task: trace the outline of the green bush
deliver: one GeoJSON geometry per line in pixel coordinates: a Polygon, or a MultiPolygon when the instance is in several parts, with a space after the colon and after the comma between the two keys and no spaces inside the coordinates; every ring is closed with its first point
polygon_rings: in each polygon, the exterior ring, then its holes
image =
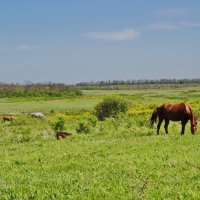
{"type": "Polygon", "coordinates": [[[106,98],[95,107],[95,114],[99,120],[104,120],[105,118],[112,117],[116,117],[120,114],[122,113],[126,113],[129,107],[129,102],[122,98],[118,96],[111,96],[106,98]]]}
{"type": "Polygon", "coordinates": [[[88,118],[88,122],[94,127],[96,127],[96,126],[98,122],[98,118],[96,116],[92,115],[88,118]]]}
{"type": "Polygon", "coordinates": [[[81,121],[80,123],[79,121],[78,127],[76,129],[77,133],[86,133],[84,134],[91,132],[91,128],[88,122],[86,121],[81,121]]]}
{"type": "Polygon", "coordinates": [[[52,124],[52,126],[54,130],[54,131],[58,132],[56,131],[63,131],[65,123],[65,121],[63,117],[59,117],[58,121],[56,121],[56,122],[52,124]]]}

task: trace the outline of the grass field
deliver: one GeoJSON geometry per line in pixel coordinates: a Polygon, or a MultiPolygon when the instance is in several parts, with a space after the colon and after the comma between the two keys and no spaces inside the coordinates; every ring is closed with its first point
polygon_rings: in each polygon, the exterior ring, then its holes
{"type": "Polygon", "coordinates": [[[113,91],[103,90],[85,90],[82,97],[63,99],[32,99],[0,99],[0,114],[13,114],[17,118],[12,122],[1,122],[0,129],[0,199],[200,199],[200,130],[194,136],[190,132],[190,125],[187,123],[185,136],[180,136],[181,123],[169,123],[169,135],[165,135],[163,126],[160,135],[156,137],[156,128],[149,130],[149,119],[154,108],[165,102],[186,102],[194,109],[196,116],[200,115],[200,86],[186,88],[171,88],[142,90],[117,90],[113,91]],[[108,119],[91,124],[93,107],[107,95],[117,94],[130,101],[132,105],[127,115],[123,115],[115,119],[108,119]],[[61,117],[65,119],[65,130],[74,134],[70,137],[62,140],[55,140],[54,133],[51,125],[61,117]],[[24,113],[38,111],[45,113],[47,120],[34,119],[24,113]],[[77,127],[84,122],[88,129],[85,133],[77,133],[77,127]]]}

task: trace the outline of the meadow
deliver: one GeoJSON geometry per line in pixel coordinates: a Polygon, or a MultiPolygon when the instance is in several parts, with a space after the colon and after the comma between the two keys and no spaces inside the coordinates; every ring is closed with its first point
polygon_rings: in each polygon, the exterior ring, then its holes
{"type": "Polygon", "coordinates": [[[0,115],[12,115],[17,118],[11,122],[0,122],[0,199],[99,199],[200,199],[200,130],[194,136],[190,132],[190,123],[186,125],[185,136],[180,135],[181,127],[180,123],[171,122],[169,126],[169,134],[165,136],[163,125],[159,136],[156,136],[156,127],[149,129],[149,120],[155,107],[163,103],[187,102],[192,108],[196,116],[200,117],[200,86],[191,86],[193,87],[168,88],[105,90],[83,90],[81,96],[67,97],[42,97],[4,98],[0,99],[0,115]],[[94,107],[108,95],[118,95],[130,101],[131,106],[127,113],[114,118],[109,118],[104,121],[98,121],[93,114],[94,107]],[[53,126],[61,117],[65,122],[64,130],[72,133],[72,136],[61,140],[55,140],[53,126]],[[33,119],[27,113],[37,111],[43,112],[47,120],[33,119]]]}

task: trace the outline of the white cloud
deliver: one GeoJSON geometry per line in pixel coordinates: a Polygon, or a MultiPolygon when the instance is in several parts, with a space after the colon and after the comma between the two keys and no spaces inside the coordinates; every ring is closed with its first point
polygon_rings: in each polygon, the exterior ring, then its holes
{"type": "Polygon", "coordinates": [[[155,15],[159,17],[169,18],[182,16],[185,15],[186,11],[186,10],[182,8],[177,8],[179,9],[173,9],[160,11],[154,12],[155,15]]]}
{"type": "Polygon", "coordinates": [[[19,44],[21,45],[17,45],[16,48],[17,51],[29,51],[35,49],[35,47],[31,45],[27,44],[19,44]]]}
{"type": "Polygon", "coordinates": [[[179,24],[181,24],[181,26],[188,27],[200,27],[200,23],[188,21],[183,21],[179,24]]]}
{"type": "Polygon", "coordinates": [[[84,35],[86,36],[93,39],[106,40],[119,41],[135,39],[139,38],[140,34],[140,32],[132,28],[130,29],[126,29],[116,32],[91,32],[84,35]]]}
{"type": "Polygon", "coordinates": [[[178,29],[181,27],[179,25],[167,23],[157,23],[153,24],[149,24],[147,27],[150,29],[161,30],[173,30],[178,29]]]}

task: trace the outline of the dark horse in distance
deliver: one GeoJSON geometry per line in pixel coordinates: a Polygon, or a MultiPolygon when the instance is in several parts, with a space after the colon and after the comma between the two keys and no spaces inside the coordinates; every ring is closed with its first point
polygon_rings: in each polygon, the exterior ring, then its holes
{"type": "Polygon", "coordinates": [[[164,126],[166,134],[168,134],[168,129],[169,121],[181,121],[182,127],[181,134],[184,135],[185,130],[185,126],[187,123],[189,119],[191,123],[191,133],[194,134],[197,129],[197,122],[195,118],[194,114],[192,110],[188,105],[184,103],[179,103],[181,104],[164,104],[159,107],[157,107],[153,112],[150,121],[150,125],[152,128],[154,124],[157,120],[157,118],[159,119],[157,127],[157,136],[159,133],[160,127],[164,119],[165,121],[165,126],[164,126]]]}
{"type": "Polygon", "coordinates": [[[57,132],[55,135],[55,136],[58,140],[72,135],[72,133],[64,132],[60,131],[62,132],[57,132]]]}

